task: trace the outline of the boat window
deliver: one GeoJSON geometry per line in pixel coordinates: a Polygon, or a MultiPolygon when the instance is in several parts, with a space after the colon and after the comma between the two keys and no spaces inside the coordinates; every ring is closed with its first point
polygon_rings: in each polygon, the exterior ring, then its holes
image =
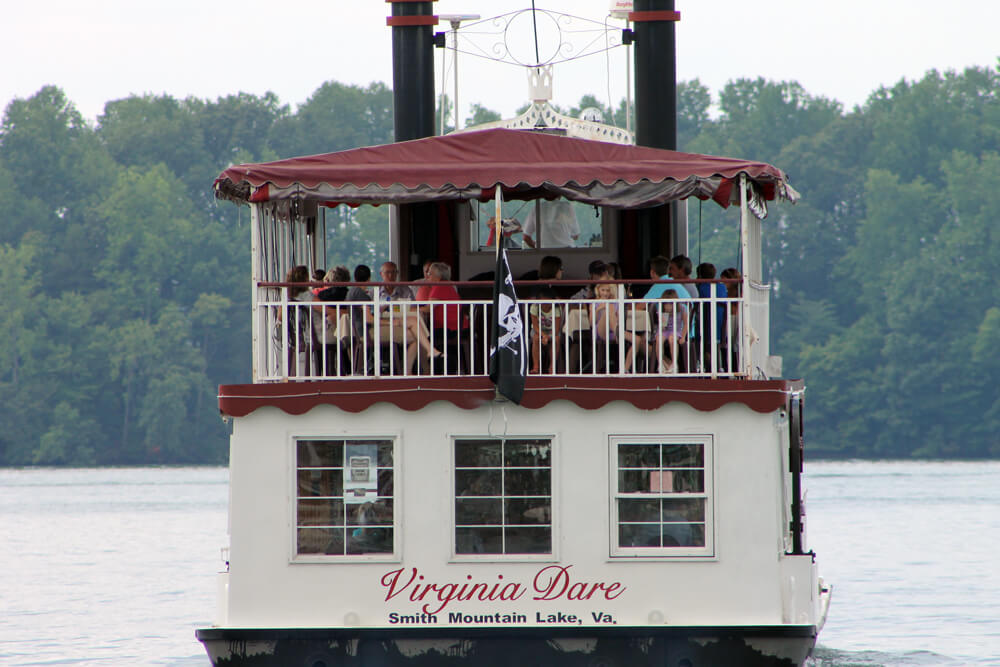
{"type": "Polygon", "coordinates": [[[370,554],[390,555],[394,553],[394,442],[389,439],[297,439],[296,444],[296,554],[301,555],[352,556],[370,554]]]}
{"type": "MultiPolygon", "coordinates": [[[[590,205],[563,199],[549,200],[540,199],[532,201],[511,201],[502,203],[501,231],[508,240],[507,248],[528,250],[539,249],[604,248],[603,224],[600,210],[590,205]]],[[[473,251],[493,251],[495,232],[493,220],[495,216],[495,204],[491,202],[474,202],[470,218],[470,237],[473,241],[473,251]]]]}
{"type": "Polygon", "coordinates": [[[547,439],[457,439],[454,443],[454,548],[456,556],[552,554],[552,488],[551,465],[552,441],[547,439]]]}
{"type": "Polygon", "coordinates": [[[613,534],[612,539],[612,556],[712,555],[711,492],[711,443],[709,438],[612,438],[611,449],[613,534]]]}

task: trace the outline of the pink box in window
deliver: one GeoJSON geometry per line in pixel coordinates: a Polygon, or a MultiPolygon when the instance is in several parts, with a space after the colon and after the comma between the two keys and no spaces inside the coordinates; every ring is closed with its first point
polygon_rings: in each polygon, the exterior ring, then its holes
{"type": "Polygon", "coordinates": [[[673,471],[650,471],[650,492],[673,492],[673,471]]]}

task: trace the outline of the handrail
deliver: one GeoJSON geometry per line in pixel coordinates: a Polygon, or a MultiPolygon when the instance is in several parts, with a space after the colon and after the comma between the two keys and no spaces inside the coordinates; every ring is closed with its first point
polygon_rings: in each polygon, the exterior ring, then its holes
{"type": "MultiPolygon", "coordinates": [[[[745,313],[755,322],[766,315],[767,293],[735,297],[717,297],[713,288],[705,298],[693,298],[680,289],[677,299],[637,299],[625,297],[624,284],[658,284],[666,281],[517,281],[520,286],[559,284],[570,286],[616,284],[617,297],[610,299],[523,298],[519,304],[525,342],[532,360],[529,369],[544,376],[605,376],[752,377],[766,359],[766,350],[759,350],[758,340],[745,341],[748,335],[758,335],[745,313]]],[[[483,376],[488,374],[491,298],[439,301],[386,301],[378,289],[371,289],[371,301],[336,301],[294,300],[285,287],[330,287],[328,283],[263,283],[258,283],[255,318],[260,335],[254,345],[254,380],[263,381],[454,375],[483,376]]],[[[493,281],[443,281],[434,284],[485,287],[493,281]]],[[[405,283],[351,283],[336,286],[388,287],[405,283]]],[[[667,282],[729,283],[733,280],[687,280],[667,282]]]]}

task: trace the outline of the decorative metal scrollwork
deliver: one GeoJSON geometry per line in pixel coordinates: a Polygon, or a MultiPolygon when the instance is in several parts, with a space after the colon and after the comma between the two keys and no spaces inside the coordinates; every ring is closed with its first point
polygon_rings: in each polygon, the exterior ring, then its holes
{"type": "Polygon", "coordinates": [[[515,65],[533,67],[570,61],[604,52],[623,45],[621,27],[552,10],[528,8],[466,24],[452,34],[455,38],[447,47],[460,53],[515,65]]]}

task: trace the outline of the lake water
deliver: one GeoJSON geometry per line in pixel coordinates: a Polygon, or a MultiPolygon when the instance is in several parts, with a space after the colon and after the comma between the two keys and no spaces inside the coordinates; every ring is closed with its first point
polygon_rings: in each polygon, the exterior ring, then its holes
{"type": "MultiPolygon", "coordinates": [[[[193,631],[210,623],[215,604],[214,573],[222,567],[220,549],[226,542],[227,470],[220,468],[122,468],[67,470],[39,469],[0,471],[0,665],[158,665],[206,667],[209,663],[193,631]]],[[[823,574],[834,586],[833,605],[814,660],[815,667],[967,665],[1000,665],[1000,462],[808,462],[806,478],[809,546],[817,552],[823,574]]]]}

